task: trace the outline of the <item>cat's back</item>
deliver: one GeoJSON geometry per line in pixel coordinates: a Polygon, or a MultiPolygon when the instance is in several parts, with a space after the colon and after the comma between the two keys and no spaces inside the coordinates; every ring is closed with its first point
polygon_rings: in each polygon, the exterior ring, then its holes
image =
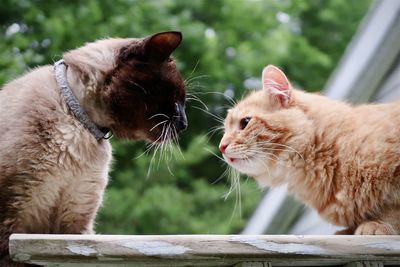
{"type": "MultiPolygon", "coordinates": [[[[21,130],[27,130],[22,128],[17,128],[29,124],[29,120],[42,113],[51,109],[53,110],[61,107],[59,94],[57,93],[51,65],[43,67],[37,68],[22,76],[6,84],[2,90],[0,90],[0,139],[3,140],[7,137],[7,142],[12,142],[13,140],[9,135],[10,133],[15,134],[21,130]]],[[[51,114],[47,113],[45,114],[51,116],[51,114]]]]}
{"type": "Polygon", "coordinates": [[[353,139],[353,143],[361,147],[365,147],[365,153],[370,156],[372,155],[367,151],[370,149],[376,152],[387,153],[388,149],[400,157],[400,102],[395,102],[380,104],[366,104],[353,107],[348,115],[343,118],[348,126],[350,135],[349,138],[353,139]]]}
{"type": "Polygon", "coordinates": [[[55,89],[55,80],[53,74],[53,67],[49,65],[38,67],[33,69],[17,78],[6,83],[0,92],[0,101],[1,105],[0,108],[4,108],[3,104],[11,104],[8,100],[17,99],[22,100],[26,98],[39,97],[41,95],[41,91],[45,95],[51,96],[50,92],[53,91],[53,98],[56,94],[55,89]],[[35,94],[39,93],[39,95],[35,94]]]}
{"type": "Polygon", "coordinates": [[[10,165],[14,165],[21,157],[20,153],[26,153],[28,148],[33,153],[40,149],[37,145],[41,140],[40,136],[43,136],[40,131],[46,132],[52,123],[57,120],[57,113],[53,111],[62,110],[59,94],[57,94],[55,82],[51,66],[44,66],[33,70],[26,74],[6,84],[0,92],[0,168],[11,170],[10,165]]]}

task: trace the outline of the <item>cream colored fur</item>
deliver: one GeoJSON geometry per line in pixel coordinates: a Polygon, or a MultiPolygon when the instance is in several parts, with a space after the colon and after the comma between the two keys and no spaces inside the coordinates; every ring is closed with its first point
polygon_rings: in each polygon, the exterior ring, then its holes
{"type": "MultiPolygon", "coordinates": [[[[102,139],[98,141],[72,113],[66,105],[56,82],[53,66],[45,66],[36,69],[9,83],[0,91],[0,266],[20,266],[11,262],[8,253],[8,238],[13,233],[45,233],[84,234],[94,233],[94,220],[98,209],[102,202],[103,195],[108,179],[108,173],[112,156],[109,140],[102,139]]],[[[162,143],[178,137],[178,133],[188,127],[184,110],[185,92],[184,82],[170,54],[178,47],[182,40],[182,33],[173,31],[157,33],[140,39],[107,39],[88,44],[63,55],[67,68],[67,81],[82,108],[99,128],[109,128],[119,138],[135,140],[139,139],[162,143]]]]}
{"type": "MultiPolygon", "coordinates": [[[[107,184],[109,167],[111,159],[111,147],[108,140],[97,141],[69,111],[60,95],[59,89],[55,81],[53,67],[45,66],[33,70],[29,73],[7,84],[0,92],[0,171],[4,177],[21,176],[13,188],[22,194],[19,201],[13,204],[19,213],[1,223],[11,226],[14,232],[37,233],[93,233],[93,223],[97,210],[102,202],[103,192],[107,184]]],[[[69,84],[80,103],[98,125],[106,127],[111,120],[103,112],[101,103],[96,102],[97,86],[102,79],[102,75],[114,67],[116,52],[131,39],[109,39],[97,42],[65,54],[65,60],[69,66],[67,74],[69,84]]]]}

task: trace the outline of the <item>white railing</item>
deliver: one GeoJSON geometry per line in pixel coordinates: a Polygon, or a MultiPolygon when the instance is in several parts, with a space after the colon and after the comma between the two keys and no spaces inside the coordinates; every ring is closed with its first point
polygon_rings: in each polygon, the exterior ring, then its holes
{"type": "Polygon", "coordinates": [[[10,237],[10,254],[14,261],[50,266],[237,266],[247,267],[268,266],[374,266],[400,265],[400,236],[302,236],[280,235],[146,235],[134,236],[112,235],[43,235],[15,234],[10,237]]]}

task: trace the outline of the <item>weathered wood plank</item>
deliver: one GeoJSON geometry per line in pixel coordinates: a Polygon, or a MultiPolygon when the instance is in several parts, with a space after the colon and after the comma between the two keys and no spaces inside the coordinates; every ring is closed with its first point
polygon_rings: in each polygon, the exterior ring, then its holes
{"type": "Polygon", "coordinates": [[[45,265],[62,266],[69,266],[89,264],[97,266],[232,266],[246,262],[268,262],[275,266],[316,266],[343,265],[350,262],[376,261],[386,265],[400,264],[400,236],[305,236],[261,235],[257,236],[245,235],[173,235],[151,236],[86,235],[37,235],[15,234],[10,237],[10,254],[15,261],[45,265]]]}
{"type": "Polygon", "coordinates": [[[241,262],[243,263],[239,263],[233,266],[234,267],[270,267],[272,266],[271,263],[267,262],[241,262]]]}
{"type": "Polygon", "coordinates": [[[384,267],[384,264],[382,262],[378,262],[372,261],[370,262],[366,261],[368,262],[363,261],[365,262],[352,262],[345,265],[342,267],[384,267]]]}

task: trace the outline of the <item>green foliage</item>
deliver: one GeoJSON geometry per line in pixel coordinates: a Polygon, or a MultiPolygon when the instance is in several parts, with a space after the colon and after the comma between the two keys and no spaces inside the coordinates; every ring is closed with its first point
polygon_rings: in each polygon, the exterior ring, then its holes
{"type": "Polygon", "coordinates": [[[242,183],[242,215],[234,211],[236,201],[235,194],[224,200],[223,196],[230,188],[225,176],[219,179],[227,167],[214,156],[220,135],[216,134],[207,139],[203,136],[212,128],[220,125],[219,119],[225,116],[225,108],[232,104],[223,96],[231,94],[238,100],[246,91],[246,87],[256,87],[250,82],[259,77],[265,64],[274,64],[282,67],[297,86],[314,90],[321,89],[333,69],[370,4],[370,0],[307,0],[291,1],[287,0],[241,1],[219,0],[162,0],[65,1],[47,0],[2,0],[0,11],[0,84],[12,79],[34,66],[48,64],[60,58],[63,52],[99,38],[112,37],[138,37],[165,30],[179,30],[183,32],[184,41],[175,54],[183,75],[187,80],[189,92],[196,95],[208,106],[208,112],[198,110],[206,108],[195,99],[188,102],[189,129],[181,136],[182,153],[173,147],[161,161],[151,153],[140,156],[146,149],[144,143],[113,141],[115,161],[103,208],[98,217],[97,231],[104,233],[234,233],[239,231],[263,194],[251,180],[242,183]],[[149,165],[153,169],[148,173],[149,165]]]}

